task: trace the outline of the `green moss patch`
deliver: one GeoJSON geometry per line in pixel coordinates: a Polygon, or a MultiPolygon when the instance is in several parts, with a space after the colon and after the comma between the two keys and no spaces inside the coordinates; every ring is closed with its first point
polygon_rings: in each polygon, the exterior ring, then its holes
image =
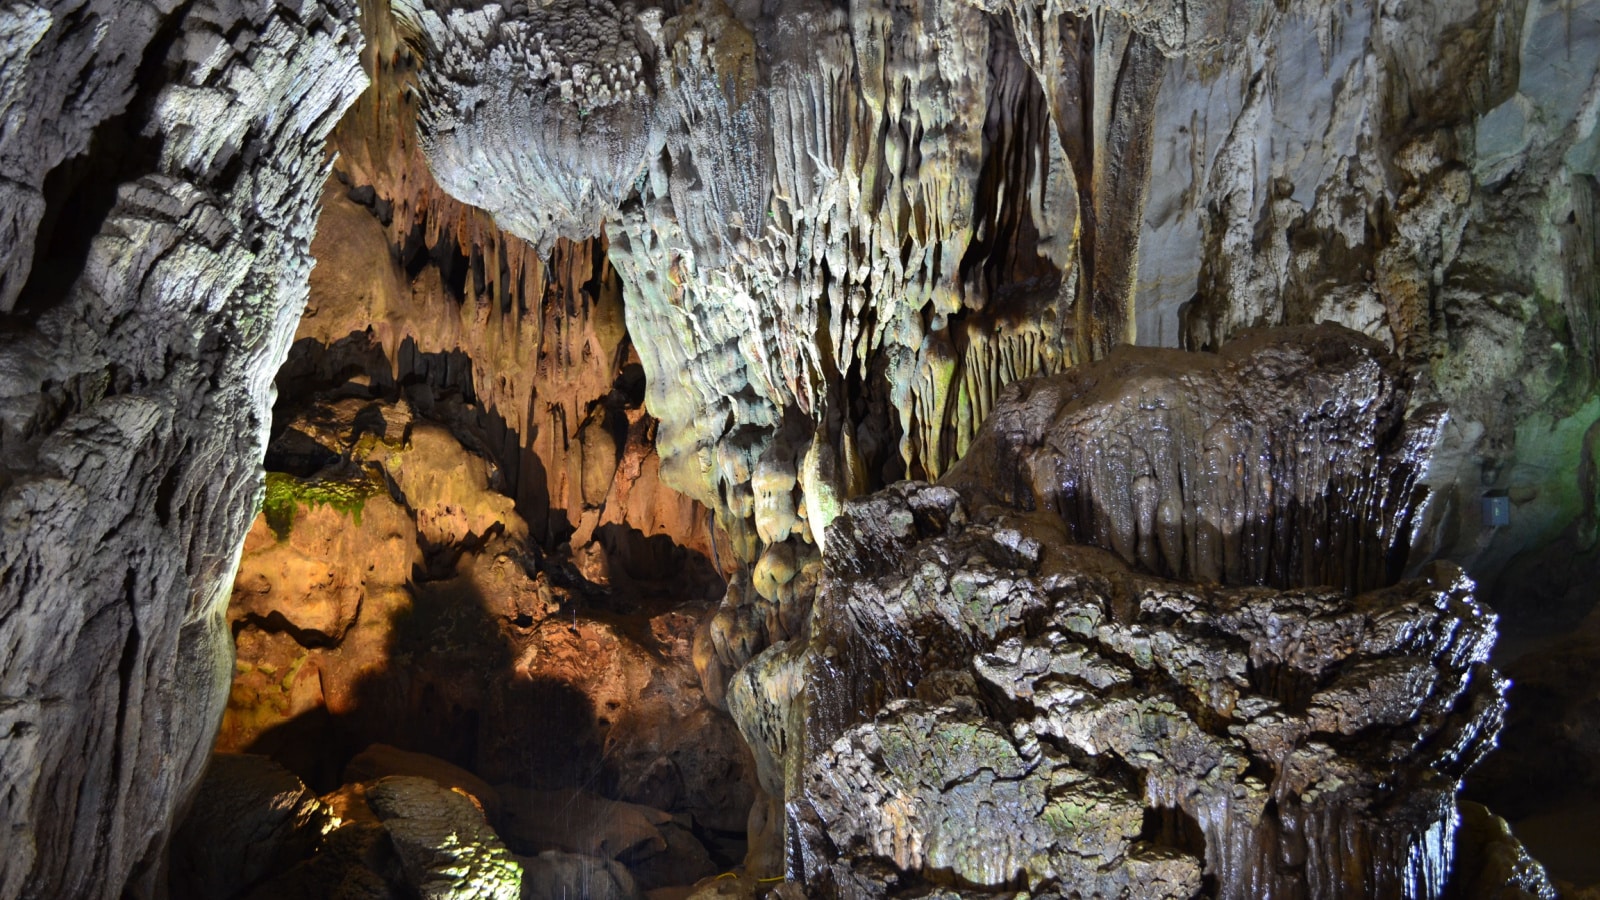
{"type": "Polygon", "coordinates": [[[262,510],[269,526],[280,541],[289,537],[297,509],[329,506],[360,525],[362,511],[367,500],[384,490],[384,486],[371,477],[365,476],[349,480],[317,479],[302,479],[287,473],[267,472],[262,510]]]}

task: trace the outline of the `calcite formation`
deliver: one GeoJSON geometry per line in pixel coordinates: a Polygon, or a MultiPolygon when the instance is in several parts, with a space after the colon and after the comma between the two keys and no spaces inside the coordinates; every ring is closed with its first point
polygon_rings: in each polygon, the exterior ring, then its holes
{"type": "Polygon", "coordinates": [[[0,845],[0,897],[113,897],[150,891],[173,817],[203,770],[227,689],[230,642],[223,616],[241,542],[260,494],[273,373],[284,358],[304,301],[319,188],[328,172],[324,141],[362,86],[354,8],[345,2],[276,3],[199,0],[189,3],[46,2],[8,4],[0,15],[0,410],[0,845]]]}
{"type": "Polygon", "coordinates": [[[1009,386],[973,448],[948,477],[948,483],[1009,506],[1058,514],[1075,540],[1105,548],[1144,571],[1200,582],[1232,584],[1327,585],[1355,590],[1389,585],[1403,574],[1430,493],[1422,483],[1448,415],[1438,403],[1409,407],[1410,379],[1378,342],[1337,326],[1268,331],[1240,337],[1215,354],[1123,348],[1100,364],[1009,386]]]}
{"type": "MultiPolygon", "coordinates": [[[[640,407],[645,380],[624,320],[622,282],[607,258],[605,239],[588,230],[585,240],[556,239],[541,247],[509,233],[484,210],[462,203],[440,188],[418,148],[415,95],[419,58],[402,40],[387,4],[372,4],[361,21],[367,44],[362,57],[374,80],[332,135],[340,154],[324,203],[313,252],[322,263],[312,272],[311,299],[279,381],[280,393],[292,400],[360,378],[381,389],[426,382],[437,394],[459,393],[483,436],[482,447],[534,539],[548,548],[567,542],[584,552],[643,557],[650,541],[669,540],[710,557],[715,556],[707,509],[662,484],[654,437],[658,423],[640,407]]],[[[496,195],[514,188],[510,175],[493,182],[496,195]]]]}
{"type": "MultiPolygon", "coordinates": [[[[1600,3],[1595,0],[1230,0],[364,1],[326,0],[17,0],[0,9],[0,840],[0,897],[155,895],[166,831],[198,776],[226,696],[230,623],[245,655],[228,726],[241,742],[359,696],[329,655],[445,662],[416,679],[506,722],[565,693],[529,673],[583,670],[618,697],[668,671],[677,730],[633,722],[613,792],[680,810],[715,780],[659,748],[731,708],[757,753],[770,797],[752,816],[757,870],[783,855],[806,889],[849,895],[1027,890],[1154,894],[1439,893],[1456,782],[1497,728],[1500,684],[1481,662],[1493,626],[1450,570],[1396,583],[1438,552],[1482,570],[1581,583],[1594,564],[1600,193],[1600,3]],[[638,641],[586,617],[548,579],[570,570],[592,612],[701,554],[731,580],[719,608],[647,616],[638,641]],[[308,396],[353,398],[325,435],[279,444],[231,624],[222,607],[262,484],[274,371],[286,357],[284,423],[308,396]],[[1267,346],[1247,328],[1344,323],[1387,348],[1337,335],[1267,346]],[[453,675],[479,663],[528,677],[502,692],[453,675]],[[325,207],[313,303],[299,330],[317,205],[325,207]],[[1133,342],[1223,351],[1180,360],[1115,350],[1133,342]],[[396,447],[358,433],[361,416],[407,424],[396,447]],[[1513,504],[1510,526],[1479,519],[1485,491],[1513,504]],[[385,615],[449,610],[401,635],[385,615]],[[851,503],[901,478],[951,479],[851,503]],[[450,496],[468,481],[479,505],[460,509],[450,496]],[[496,621],[472,617],[484,585],[496,621]],[[375,84],[335,129],[366,74],[375,84]],[[364,575],[355,557],[393,550],[364,575]]],[[[429,825],[401,856],[376,820],[338,831],[278,891],[350,877],[349,890],[422,890],[435,868],[429,825]]],[[[619,863],[530,843],[546,893],[603,870],[599,893],[637,890],[619,863]]],[[[1490,836],[1518,891],[1549,892],[1509,843],[1490,836]]],[[[508,772],[506,747],[460,748],[458,759],[508,772]]],[[[468,744],[465,711],[418,727],[468,744]]],[[[1552,746],[1565,759],[1591,754],[1581,728],[1552,746]]],[[[736,790],[695,810],[727,825],[736,790]]],[[[388,695],[367,714],[410,707],[388,695]]],[[[1580,695],[1550,701],[1578,717],[1580,695]]]]}
{"type": "Polygon", "coordinates": [[[631,330],[661,336],[641,349],[662,450],[676,484],[719,509],[743,559],[799,533],[817,541],[838,495],[898,473],[939,474],[956,457],[1002,382],[1097,355],[1129,336],[1132,265],[1147,171],[1150,116],[1162,55],[1230,44],[1245,16],[1223,3],[1134,12],[1095,4],[1033,10],[949,0],[920,4],[784,4],[769,11],[717,3],[638,9],[601,4],[436,4],[418,1],[395,7],[422,65],[417,84],[423,151],[445,190],[490,210],[511,231],[542,246],[605,220],[612,261],[623,275],[631,330]],[[756,516],[747,473],[760,464],[804,485],[808,518],[756,516]],[[1019,36],[1012,20],[1043,30],[1019,36]]]}
{"type": "Polygon", "coordinates": [[[1545,518],[1572,519],[1561,498],[1576,488],[1574,450],[1560,463],[1565,485],[1527,495],[1538,476],[1518,466],[1540,456],[1541,429],[1521,430],[1536,417],[1587,428],[1595,414],[1582,408],[1596,387],[1597,199],[1600,3],[1450,1],[1427,3],[1301,3],[1260,10],[1240,50],[1221,59],[1176,56],[1167,62],[1156,104],[1151,181],[1139,251],[1135,304],[1139,342],[1214,349],[1250,326],[1336,321],[1392,345],[1453,415],[1432,481],[1456,494],[1431,527],[1442,552],[1478,571],[1498,608],[1492,576],[1512,554],[1555,537],[1545,518]],[[1486,531],[1477,514],[1478,496],[1487,488],[1521,494],[1509,527],[1486,531]]]}
{"type": "MultiPolygon", "coordinates": [[[[664,479],[715,511],[738,561],[796,574],[817,558],[840,502],[902,477],[938,477],[963,455],[1006,383],[1102,357],[1122,342],[1218,348],[1250,326],[1342,322],[1396,349],[1426,398],[1458,410],[1431,483],[1452,495],[1423,523],[1455,558],[1497,566],[1532,539],[1533,526],[1481,533],[1475,493],[1505,481],[1514,424],[1528,409],[1574,415],[1597,381],[1593,304],[1595,115],[1595,4],[1452,2],[1434,4],[945,0],[920,3],[460,4],[410,0],[394,8],[415,74],[421,150],[444,190],[485,207],[506,229],[538,246],[603,229],[645,375],[664,479]]],[[[720,672],[792,632],[793,606],[781,577],[739,581],[708,641],[720,672]]]]}
{"type": "MultiPolygon", "coordinates": [[[[1139,435],[1166,435],[1172,465],[1186,472],[1253,431],[1289,438],[1251,453],[1255,465],[1304,453],[1324,462],[1344,454],[1369,483],[1396,474],[1379,434],[1405,447],[1404,389],[1392,384],[1352,404],[1269,402],[1273,396],[1383,365],[1371,342],[1331,328],[1262,341],[1228,359],[1171,353],[1124,356],[1011,388],[968,456],[939,486],[909,481],[847,504],[830,530],[808,635],[770,647],[732,677],[728,706],[756,751],[764,789],[782,798],[787,872],[819,896],[913,896],[939,883],[979,893],[1026,889],[1040,896],[1227,897],[1441,897],[1450,869],[1457,789],[1464,774],[1492,747],[1503,717],[1505,680],[1486,665],[1496,619],[1473,599],[1471,582],[1448,563],[1396,584],[1394,571],[1332,587],[1322,576],[1364,556],[1371,533],[1331,546],[1324,535],[1384,518],[1368,507],[1331,505],[1312,518],[1295,507],[1296,494],[1326,496],[1341,489],[1337,469],[1290,465],[1275,483],[1281,504],[1231,500],[1259,518],[1236,524],[1230,541],[1257,529],[1284,542],[1258,551],[1268,559],[1301,541],[1335,560],[1333,567],[1229,570],[1182,570],[1183,582],[1135,571],[1163,571],[1163,560],[1112,534],[1107,550],[1092,546],[1082,513],[1141,494],[1093,476],[1071,454],[1080,443],[1116,444],[1119,426],[1139,435]],[[1180,373],[1191,365],[1209,371],[1203,400],[1180,373]],[[1394,390],[1395,418],[1373,414],[1387,390],[1394,390]],[[1045,464],[1015,464],[1020,447],[1045,464]],[[1081,503],[1046,502],[1072,489],[1081,503]]],[[[1151,486],[1152,506],[1190,510],[1175,480],[1151,486]]],[[[1416,496],[1403,492],[1390,514],[1414,511],[1416,496]]],[[[1232,461],[1215,467],[1216,478],[1250,471],[1232,461]]],[[[1436,427],[1425,413],[1408,427],[1436,427]]]]}

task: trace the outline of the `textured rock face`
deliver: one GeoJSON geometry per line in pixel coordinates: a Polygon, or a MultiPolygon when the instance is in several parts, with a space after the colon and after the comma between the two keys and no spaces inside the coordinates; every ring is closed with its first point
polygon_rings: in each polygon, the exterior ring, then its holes
{"type": "Polygon", "coordinates": [[[423,900],[518,900],[521,895],[521,869],[467,796],[420,777],[392,776],[377,781],[366,793],[367,803],[388,832],[409,884],[423,900]]]}
{"type": "Polygon", "coordinates": [[[1408,411],[1409,389],[1397,362],[1377,342],[1336,326],[1259,333],[1230,343],[1218,354],[1122,349],[1099,364],[1006,388],[985,430],[946,482],[1011,507],[1058,514],[1075,540],[1103,547],[1145,571],[1193,581],[1231,584],[1328,585],[1356,590],[1392,584],[1403,573],[1428,492],[1419,486],[1447,416],[1435,405],[1408,411]]]}
{"type": "Polygon", "coordinates": [[[1129,335],[1133,252],[1147,171],[1150,115],[1163,54],[1223,46],[1237,33],[1243,14],[1222,3],[1126,12],[1110,3],[1041,8],[949,1],[908,5],[711,4],[623,11],[608,4],[462,7],[416,1],[395,8],[423,62],[418,82],[423,148],[443,188],[489,209],[511,231],[542,245],[606,221],[611,258],[624,278],[630,330],[653,337],[641,350],[671,481],[719,510],[745,560],[794,533],[819,536],[825,522],[761,512],[748,475],[763,467],[773,483],[802,482],[808,517],[828,518],[837,495],[905,472],[939,474],[959,453],[1002,382],[1100,353],[1129,335]]]}
{"type": "Polygon", "coordinates": [[[1425,3],[1305,3],[1260,10],[1240,51],[1221,59],[1175,58],[1167,62],[1155,115],[1151,190],[1142,225],[1136,306],[1140,343],[1216,348],[1244,327],[1336,321],[1377,337],[1398,351],[1454,416],[1433,481],[1451,492],[1436,529],[1440,548],[1487,578],[1524,547],[1550,542],[1572,518],[1576,446],[1566,446],[1554,466],[1566,477],[1546,477],[1548,434],[1558,428],[1585,429],[1596,419],[1583,405],[1596,389],[1597,199],[1600,3],[1448,1],[1425,3]],[[1486,529],[1477,516],[1478,494],[1496,487],[1517,496],[1510,527],[1486,529]]]}
{"type": "MultiPolygon", "coordinates": [[[[963,454],[1006,383],[1100,357],[1123,341],[1218,348],[1249,326],[1340,322],[1385,342],[1421,380],[1420,396],[1458,410],[1431,481],[1444,497],[1431,514],[1432,546],[1492,576],[1519,550],[1552,538],[1571,517],[1569,477],[1541,495],[1516,466],[1515,421],[1533,409],[1580,426],[1596,383],[1595,64],[1600,7],[1590,3],[1159,3],[944,0],[923,3],[460,6],[416,0],[395,7],[417,59],[422,149],[445,191],[484,205],[507,229],[541,246],[603,226],[645,372],[664,479],[716,511],[739,561],[797,574],[817,559],[838,503],[905,476],[938,477],[963,454]],[[1482,490],[1509,487],[1521,491],[1511,528],[1488,529],[1476,515],[1482,490]]],[[[708,684],[795,628],[786,580],[750,578],[731,591],[708,641],[708,684]]]]}
{"type": "MultiPolygon", "coordinates": [[[[172,855],[172,896],[207,900],[312,898],[477,898],[481,900],[517,900],[522,894],[522,867],[493,830],[475,796],[430,777],[393,775],[353,782],[319,798],[297,778],[264,756],[216,754],[193,806],[175,836],[172,855]]],[[[443,761],[412,755],[406,764],[452,779],[443,761]]],[[[393,762],[392,752],[375,754],[393,762]]]]}
{"type": "MultiPolygon", "coordinates": [[[[642,410],[643,374],[624,322],[622,285],[600,238],[535,246],[507,232],[488,214],[441,191],[420,154],[414,120],[417,59],[399,37],[388,4],[374,4],[361,23],[368,40],[364,61],[375,80],[333,134],[341,155],[324,201],[309,304],[279,384],[283,396],[298,399],[356,377],[380,388],[426,383],[438,395],[459,394],[476,420],[483,452],[493,463],[533,537],[549,549],[568,541],[581,551],[597,540],[608,555],[645,557],[652,541],[668,540],[713,557],[708,511],[660,483],[654,418],[642,410]]],[[[510,191],[517,182],[504,177],[490,182],[496,196],[510,191]]]]}
{"type": "MultiPolygon", "coordinates": [[[[270,464],[315,471],[302,476],[270,472],[265,506],[248,533],[227,617],[236,636],[237,665],[218,747],[272,754],[322,790],[333,786],[347,760],[376,740],[443,756],[487,779],[550,787],[597,783],[621,797],[693,815],[702,826],[721,831],[741,831],[752,794],[744,750],[732,725],[706,704],[692,660],[696,621],[708,616],[721,581],[706,561],[681,550],[655,558],[600,557],[587,580],[569,562],[539,556],[490,462],[467,447],[484,445],[469,406],[446,393],[432,399],[425,416],[406,399],[385,400],[359,394],[326,396],[283,418],[267,455],[270,464]]],[[[432,394],[426,385],[413,385],[406,395],[420,400],[432,394]]]]}
{"type": "Polygon", "coordinates": [[[283,359],[304,299],[318,188],[327,175],[324,139],[362,86],[353,8],[342,2],[278,4],[202,0],[188,4],[12,3],[0,19],[0,329],[0,737],[0,897],[111,897],[161,852],[173,813],[200,776],[226,693],[229,651],[223,613],[239,546],[259,495],[272,374],[283,359]]]}
{"type": "MultiPolygon", "coordinates": [[[[1018,468],[988,449],[973,453],[940,487],[908,482],[847,505],[831,529],[808,637],[767,649],[733,677],[728,704],[756,751],[764,788],[783,798],[789,873],[823,896],[891,896],[950,880],[978,892],[1027,888],[1037,894],[1191,897],[1205,887],[1217,896],[1441,896],[1449,872],[1459,780],[1492,745],[1501,723],[1505,682],[1485,663],[1496,629],[1458,569],[1440,564],[1421,579],[1355,592],[1299,584],[1322,573],[1288,567],[1278,588],[1187,584],[1136,574],[1114,554],[1074,541],[1075,509],[1027,502],[1040,484],[1081,486],[1087,503],[1123,495],[1070,466],[1018,468]]],[[[1152,379],[1154,354],[1135,364],[1116,356],[1082,370],[1013,389],[974,446],[1032,446],[1050,458],[1082,441],[1119,439],[1097,429],[1127,410],[1122,391],[1141,389],[1145,415],[1165,416],[1194,396],[1182,378],[1152,379]],[[1018,420],[1053,425],[1030,440],[1018,420]]],[[[1285,389],[1217,371],[1247,361],[1209,359],[1217,417],[1172,427],[1212,439],[1265,427],[1292,435],[1298,423],[1320,423],[1323,457],[1340,448],[1373,473],[1384,469],[1382,448],[1351,437],[1368,432],[1370,408],[1251,404],[1252,393],[1285,389]]],[[[1344,376],[1383,359],[1347,332],[1324,330],[1314,342],[1300,334],[1245,355],[1276,359],[1283,385],[1344,376]]],[[[1286,508],[1263,510],[1268,532],[1350,528],[1371,511],[1330,507],[1325,520],[1300,520],[1286,508]]],[[[1173,434],[1174,464],[1191,466],[1204,447],[1173,434]]],[[[1327,474],[1307,467],[1307,486],[1327,474]]]]}
{"type": "Polygon", "coordinates": [[[223,754],[212,757],[189,813],[175,833],[169,861],[171,893],[173,897],[206,900],[239,896],[252,886],[310,856],[329,823],[327,810],[297,777],[263,756],[223,754]]]}

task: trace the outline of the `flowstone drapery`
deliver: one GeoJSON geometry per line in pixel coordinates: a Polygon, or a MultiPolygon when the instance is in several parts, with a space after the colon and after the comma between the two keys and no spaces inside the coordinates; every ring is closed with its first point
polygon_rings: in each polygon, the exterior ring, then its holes
{"type": "Polygon", "coordinates": [[[937,486],[909,481],[847,504],[830,531],[807,633],[769,648],[733,676],[727,705],[755,750],[763,786],[777,800],[788,872],[814,897],[918,896],[937,884],[979,893],[1028,889],[1033,896],[1217,897],[1440,897],[1451,869],[1456,793],[1464,773],[1492,747],[1503,717],[1505,680],[1486,665],[1496,625],[1458,568],[1440,563],[1410,582],[1364,566],[1369,557],[1404,558],[1403,529],[1367,527],[1411,516],[1422,496],[1405,488],[1438,433],[1436,415],[1403,416],[1405,388],[1384,377],[1392,363],[1374,343],[1333,327],[1247,339],[1222,358],[1166,351],[1115,353],[1107,360],[1009,388],[966,459],[937,486]],[[1302,509],[1305,499],[1360,492],[1350,479],[1368,486],[1367,501],[1302,509]],[[1329,383],[1345,384],[1348,404],[1324,400],[1329,383]],[[1346,573],[1349,591],[1322,585],[1326,573],[1346,573]],[[1223,564],[1281,559],[1282,568],[1223,564]],[[1123,510],[1130,499],[1163,515],[1123,510]],[[1254,479],[1256,465],[1272,465],[1273,478],[1254,479]],[[1185,575],[1173,582],[1138,569],[1185,575]],[[1149,480],[1131,491],[1120,479],[1149,480]],[[1099,445],[1101,457],[1074,454],[1099,445]]]}

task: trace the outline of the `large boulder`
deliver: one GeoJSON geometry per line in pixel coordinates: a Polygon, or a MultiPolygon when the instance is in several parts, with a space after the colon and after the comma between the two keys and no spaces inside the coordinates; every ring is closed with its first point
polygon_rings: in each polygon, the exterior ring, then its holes
{"type": "Polygon", "coordinates": [[[388,833],[401,862],[408,887],[424,900],[521,900],[522,871],[469,796],[459,790],[443,787],[431,779],[408,776],[390,776],[377,781],[366,793],[367,802],[388,833]]]}
{"type": "Polygon", "coordinates": [[[268,757],[245,754],[214,754],[188,814],[175,833],[169,859],[171,895],[177,900],[226,900],[240,895],[254,885],[291,867],[317,849],[329,813],[298,778],[268,757]]]}

